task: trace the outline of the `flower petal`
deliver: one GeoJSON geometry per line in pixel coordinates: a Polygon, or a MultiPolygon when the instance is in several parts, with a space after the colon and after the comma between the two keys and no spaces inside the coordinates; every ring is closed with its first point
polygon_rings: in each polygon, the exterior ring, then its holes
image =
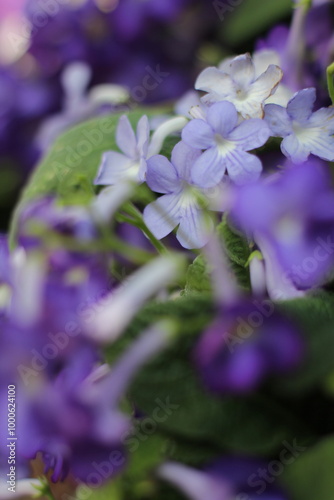
{"type": "Polygon", "coordinates": [[[316,98],[316,88],[308,88],[297,92],[289,102],[287,106],[287,112],[290,118],[302,124],[307,122],[311,116],[313,108],[316,98]]]}
{"type": "Polygon", "coordinates": [[[103,154],[101,165],[98,172],[97,176],[94,181],[94,185],[111,185],[115,184],[122,178],[127,177],[127,170],[135,163],[130,158],[118,152],[111,151],[103,154]]]}
{"type": "Polygon", "coordinates": [[[320,131],[320,133],[318,137],[308,141],[307,145],[310,146],[312,154],[317,156],[322,159],[329,161],[334,161],[334,137],[326,134],[320,131]]]}
{"type": "MultiPolygon", "coordinates": [[[[276,88],[283,77],[283,73],[280,67],[274,65],[270,65],[266,71],[250,86],[249,97],[249,101],[255,101],[261,105],[269,96],[273,94],[276,88]]],[[[262,117],[260,116],[251,116],[254,117],[262,117]]]]}
{"type": "Polygon", "coordinates": [[[291,133],[292,133],[292,126],[291,121],[285,108],[282,107],[275,104],[267,104],[264,109],[265,109],[265,119],[269,126],[272,132],[273,136],[278,137],[284,137],[291,133]]]}
{"type": "Polygon", "coordinates": [[[206,149],[214,145],[214,132],[210,126],[206,121],[199,119],[194,119],[188,123],[185,127],[182,132],[182,140],[187,144],[192,147],[196,149],[206,149]]]}
{"type": "Polygon", "coordinates": [[[148,118],[145,114],[138,122],[137,127],[137,149],[140,155],[145,157],[147,156],[149,140],[150,136],[150,130],[148,118]]]}
{"type": "Polygon", "coordinates": [[[226,101],[221,102],[217,103],[210,107],[207,113],[207,121],[212,128],[215,132],[220,134],[225,137],[237,126],[238,120],[238,114],[236,109],[234,105],[230,102],[226,101]]]}
{"type": "Polygon", "coordinates": [[[199,76],[195,84],[195,89],[204,91],[210,93],[202,98],[203,102],[214,102],[221,101],[225,97],[230,95],[235,96],[235,86],[233,81],[231,77],[227,74],[220,71],[214,67],[209,67],[204,70],[199,76]]]}
{"type": "Polygon", "coordinates": [[[262,164],[260,160],[257,156],[238,150],[236,150],[228,154],[226,158],[226,163],[227,169],[229,176],[234,183],[238,185],[246,184],[252,182],[256,181],[260,176],[262,171],[262,164]]]}
{"type": "Polygon", "coordinates": [[[203,211],[194,205],[188,205],[181,220],[176,236],[181,245],[185,248],[190,249],[201,248],[208,242],[210,233],[213,227],[212,220],[205,216],[203,211]]]}
{"type": "Polygon", "coordinates": [[[229,73],[234,81],[240,87],[245,89],[249,87],[255,78],[255,70],[253,62],[250,54],[244,54],[234,58],[230,65],[230,69],[229,73]]]}
{"type": "Polygon", "coordinates": [[[334,134],[334,107],[331,107],[327,108],[322,108],[314,113],[313,114],[309,120],[309,124],[315,127],[320,127],[325,130],[330,134],[334,134]]]}
{"type": "Polygon", "coordinates": [[[290,135],[284,138],[281,144],[281,149],[284,155],[290,159],[295,163],[302,163],[306,161],[311,151],[309,147],[301,142],[294,134],[290,134],[290,135]]]}
{"type": "Polygon", "coordinates": [[[198,159],[201,155],[200,151],[189,146],[185,142],[181,141],[174,148],[171,155],[171,161],[177,172],[179,178],[183,179],[190,183],[191,181],[191,174],[194,164],[198,159]]]}
{"type": "Polygon", "coordinates": [[[127,156],[133,159],[137,159],[137,142],[135,134],[127,116],[123,115],[119,120],[116,132],[116,142],[121,151],[127,156]]]}
{"type": "Polygon", "coordinates": [[[156,155],[147,160],[147,173],[146,180],[148,185],[152,191],[165,194],[174,192],[179,186],[180,182],[175,168],[169,160],[165,157],[161,155],[156,155]]]}
{"type": "Polygon", "coordinates": [[[258,77],[264,73],[268,68],[272,64],[279,66],[281,65],[281,59],[279,54],[276,50],[268,49],[263,49],[255,52],[252,58],[255,69],[256,77],[258,77]]]}
{"type": "Polygon", "coordinates": [[[197,160],[193,166],[192,177],[193,182],[197,185],[203,188],[208,188],[216,186],[222,179],[224,175],[226,170],[226,166],[225,159],[218,153],[218,149],[215,147],[209,149],[200,156],[197,160]]]}
{"type": "Polygon", "coordinates": [[[229,140],[237,143],[238,148],[242,149],[243,151],[247,151],[263,146],[267,141],[270,136],[270,131],[269,127],[265,121],[260,119],[250,119],[243,122],[229,135],[229,140]]]}
{"type": "Polygon", "coordinates": [[[172,194],[167,194],[159,198],[155,201],[151,203],[145,208],[143,216],[145,223],[154,236],[159,239],[163,238],[171,232],[180,222],[180,216],[178,204],[179,196],[172,194]]]}

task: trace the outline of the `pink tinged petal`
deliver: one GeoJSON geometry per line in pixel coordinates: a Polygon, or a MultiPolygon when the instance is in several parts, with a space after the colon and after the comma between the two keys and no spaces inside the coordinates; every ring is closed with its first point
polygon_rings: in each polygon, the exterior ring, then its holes
{"type": "Polygon", "coordinates": [[[175,168],[169,160],[165,157],[161,155],[157,155],[150,158],[147,162],[147,173],[146,180],[148,185],[152,190],[156,192],[165,194],[174,192],[179,188],[180,182],[175,168]]]}
{"type": "Polygon", "coordinates": [[[230,487],[225,481],[221,481],[213,477],[202,471],[197,470],[176,462],[167,462],[159,467],[158,472],[159,477],[169,482],[174,485],[187,496],[190,500],[201,500],[205,499],[212,500],[231,500],[233,497],[233,493],[230,488],[230,487]]]}
{"type": "Polygon", "coordinates": [[[308,121],[312,114],[312,112],[316,98],[316,88],[308,88],[297,92],[289,102],[287,106],[287,112],[290,118],[302,124],[304,124],[308,121]]]}
{"type": "Polygon", "coordinates": [[[145,114],[138,122],[137,127],[137,149],[140,155],[144,157],[146,157],[148,152],[148,148],[150,135],[150,130],[148,118],[145,114]]]}
{"type": "Polygon", "coordinates": [[[214,132],[209,124],[205,121],[201,119],[194,119],[188,123],[182,132],[182,140],[188,145],[193,148],[201,150],[206,149],[214,145],[214,132]]]}
{"type": "Polygon", "coordinates": [[[177,172],[179,178],[191,183],[191,174],[194,164],[198,159],[201,155],[200,151],[189,146],[185,142],[181,141],[174,148],[171,155],[171,161],[175,168],[177,172]]]}
{"type": "Polygon", "coordinates": [[[144,222],[157,239],[161,239],[168,235],[180,222],[180,212],[178,204],[179,196],[172,194],[166,194],[147,206],[144,211],[144,222]]]}
{"type": "Polygon", "coordinates": [[[293,133],[283,139],[281,145],[281,149],[284,155],[290,159],[295,163],[301,163],[306,161],[311,151],[309,146],[302,143],[293,133]]]}
{"type": "Polygon", "coordinates": [[[267,104],[264,109],[265,109],[265,117],[264,117],[270,128],[273,136],[278,137],[284,137],[291,133],[292,133],[292,126],[291,121],[287,113],[286,109],[282,107],[275,104],[267,104]]]}
{"type": "Polygon", "coordinates": [[[257,156],[238,150],[236,150],[228,154],[226,158],[226,163],[227,169],[229,176],[234,183],[238,185],[241,185],[256,181],[260,177],[262,170],[262,164],[260,160],[257,156]]]}
{"type": "Polygon", "coordinates": [[[116,132],[116,142],[121,151],[127,156],[133,159],[137,159],[138,155],[137,148],[137,141],[136,136],[127,116],[123,115],[119,120],[116,132]]]}
{"type": "Polygon", "coordinates": [[[98,174],[94,181],[94,185],[111,185],[116,184],[119,180],[128,177],[129,169],[135,165],[133,160],[126,156],[117,152],[111,151],[103,154],[102,161],[98,174]]]}
{"type": "Polygon", "coordinates": [[[223,101],[215,104],[209,108],[207,115],[207,121],[212,128],[215,132],[220,134],[225,137],[237,126],[238,120],[238,114],[236,108],[232,103],[227,101],[223,101]]]}
{"type": "Polygon", "coordinates": [[[245,89],[251,85],[255,78],[255,70],[253,62],[250,54],[246,54],[235,57],[230,65],[230,69],[229,73],[236,84],[243,89],[245,89]]]}
{"type": "Polygon", "coordinates": [[[205,216],[204,212],[201,210],[195,205],[189,205],[185,210],[178,229],[176,236],[182,246],[187,249],[195,249],[202,248],[208,241],[213,228],[213,224],[212,220],[205,216]]]}
{"type": "Polygon", "coordinates": [[[203,102],[216,102],[221,100],[225,97],[230,96],[235,96],[235,85],[231,77],[227,74],[220,71],[216,67],[211,67],[205,69],[199,76],[195,84],[195,89],[204,91],[210,93],[203,98],[203,102]]]}
{"type": "MultiPolygon", "coordinates": [[[[274,65],[270,65],[266,71],[251,85],[248,95],[249,101],[256,103],[261,106],[268,97],[274,93],[283,76],[283,73],[280,67],[274,65]]],[[[262,117],[257,115],[249,116],[252,117],[262,117]]]]}
{"type": "Polygon", "coordinates": [[[330,134],[334,134],[334,107],[330,107],[328,108],[322,108],[314,113],[309,120],[309,124],[310,126],[322,128],[325,131],[330,134]]]}
{"type": "Polygon", "coordinates": [[[201,155],[195,163],[193,167],[192,175],[192,179],[194,183],[202,188],[210,188],[215,186],[220,183],[220,182],[224,176],[226,169],[226,164],[225,160],[222,156],[218,154],[218,149],[215,147],[211,148],[201,155]]]}
{"type": "Polygon", "coordinates": [[[267,124],[264,120],[256,119],[251,119],[241,123],[229,136],[228,139],[231,141],[236,142],[237,146],[244,151],[252,150],[262,146],[266,143],[270,136],[270,130],[267,124]]]}

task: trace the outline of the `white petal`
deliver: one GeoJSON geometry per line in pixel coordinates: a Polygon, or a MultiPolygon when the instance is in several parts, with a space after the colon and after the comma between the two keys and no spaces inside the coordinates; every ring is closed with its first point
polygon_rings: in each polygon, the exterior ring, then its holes
{"type": "Polygon", "coordinates": [[[254,65],[251,58],[250,54],[245,54],[236,57],[231,63],[229,75],[230,74],[233,80],[240,88],[247,89],[253,82],[255,78],[255,72],[254,65]]]}
{"type": "Polygon", "coordinates": [[[121,151],[126,155],[132,159],[136,159],[138,155],[137,152],[137,140],[133,129],[127,116],[123,115],[119,120],[116,132],[116,142],[121,151]]]}
{"type": "Polygon", "coordinates": [[[131,174],[138,174],[139,170],[139,163],[134,161],[128,157],[118,152],[111,151],[103,154],[102,161],[98,174],[94,182],[95,185],[112,185],[116,184],[121,180],[127,178],[131,178],[136,179],[137,176],[131,174]]]}

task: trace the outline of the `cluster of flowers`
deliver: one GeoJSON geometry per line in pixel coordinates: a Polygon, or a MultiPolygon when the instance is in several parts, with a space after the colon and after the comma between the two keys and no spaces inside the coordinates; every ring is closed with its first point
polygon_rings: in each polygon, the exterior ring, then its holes
{"type": "MultiPolygon", "coordinates": [[[[205,388],[219,396],[234,394],[242,396],[256,390],[270,375],[285,373],[299,366],[305,355],[304,339],[294,324],[274,307],[270,299],[280,300],[304,296],[329,281],[334,267],[334,195],[326,162],[334,160],[334,107],[325,107],[312,112],[316,101],[316,88],[295,86],[288,78],[294,72],[280,69],[289,56],[263,48],[252,56],[245,54],[223,61],[219,68],[208,68],[199,75],[195,87],[205,95],[191,94],[192,107],[179,102],[178,109],[185,109],[184,115],[162,122],[151,136],[149,118],[142,116],[135,132],[125,114],[120,118],[115,136],[119,151],[105,152],[94,184],[104,187],[88,207],[60,207],[50,198],[35,201],[26,207],[19,222],[17,250],[10,255],[6,238],[0,244],[0,292],[1,351],[0,376],[1,420],[6,421],[5,409],[8,385],[17,382],[19,397],[17,431],[20,439],[19,456],[22,464],[21,477],[28,476],[28,462],[40,453],[47,472],[52,471],[53,482],[70,476],[95,488],[98,464],[112,463],[107,480],[127,467],[126,441],[137,415],[137,409],[125,411],[121,404],[131,380],[143,365],[173,341],[174,325],[168,322],[159,322],[140,335],[111,367],[105,365],[102,346],[119,338],[145,301],[163,291],[182,274],[185,258],[171,248],[167,255],[154,259],[151,250],[137,249],[149,263],[119,284],[112,272],[117,255],[128,248],[115,233],[111,238],[108,224],[132,194],[137,184],[146,183],[152,192],[162,195],[145,207],[140,225],[151,239],[161,240],[177,228],[176,238],[186,250],[201,249],[212,267],[212,281],[217,305],[215,320],[195,343],[189,356],[205,388]],[[226,212],[229,220],[249,241],[253,251],[249,260],[252,294],[246,298],[231,274],[220,245],[216,242],[214,213],[226,212]],[[263,169],[264,145],[282,137],[280,160],[268,169],[263,169]],[[173,136],[177,142],[169,158],[159,154],[166,136],[173,136]]],[[[172,483],[191,499],[228,500],[242,494],[251,499],[256,494],[248,479],[259,465],[256,461],[224,456],[201,471],[178,463],[166,462],[158,467],[157,476],[172,483]]],[[[268,483],[262,500],[285,500],[285,495],[268,483]]],[[[1,450],[6,449],[7,434],[0,431],[1,450]]]]}

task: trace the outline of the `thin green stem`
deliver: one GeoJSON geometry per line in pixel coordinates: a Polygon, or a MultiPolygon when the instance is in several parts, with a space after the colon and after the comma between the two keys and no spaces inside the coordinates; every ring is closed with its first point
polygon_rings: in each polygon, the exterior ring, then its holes
{"type": "Polygon", "coordinates": [[[328,91],[333,105],[334,103],[334,61],[332,64],[327,67],[327,77],[328,91]]]}

